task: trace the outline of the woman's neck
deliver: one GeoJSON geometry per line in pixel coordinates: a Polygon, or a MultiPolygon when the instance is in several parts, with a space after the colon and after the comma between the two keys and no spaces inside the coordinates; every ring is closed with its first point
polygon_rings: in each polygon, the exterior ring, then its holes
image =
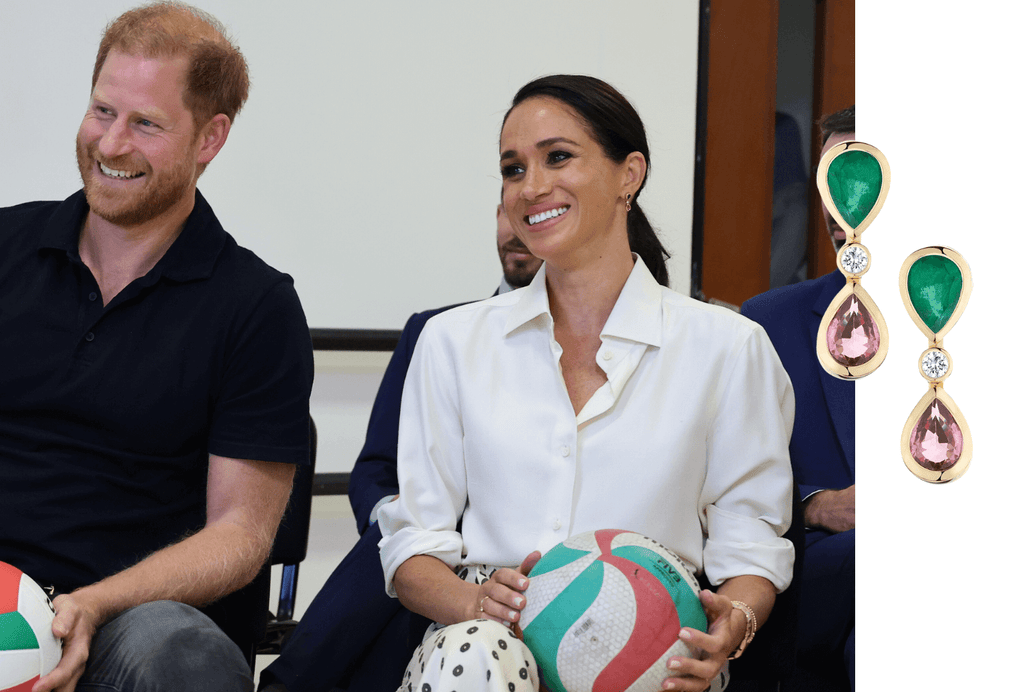
{"type": "Polygon", "coordinates": [[[601,344],[600,334],[633,267],[633,258],[627,247],[610,252],[601,253],[596,260],[571,269],[549,265],[546,276],[550,308],[554,323],[554,337],[563,350],[560,359],[561,372],[574,412],[578,415],[593,395],[607,380],[606,373],[596,364],[596,356],[601,344]]]}
{"type": "Polygon", "coordinates": [[[622,247],[610,248],[592,261],[580,266],[568,267],[554,266],[549,262],[546,268],[546,279],[551,313],[556,326],[580,337],[597,337],[607,320],[634,265],[632,254],[626,242],[622,247]]]}

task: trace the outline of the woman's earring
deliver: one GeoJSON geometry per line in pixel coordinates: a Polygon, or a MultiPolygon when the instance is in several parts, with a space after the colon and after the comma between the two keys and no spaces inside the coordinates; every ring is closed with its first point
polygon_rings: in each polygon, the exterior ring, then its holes
{"type": "Polygon", "coordinates": [[[630,201],[632,196],[631,193],[627,193],[626,198],[626,202],[625,207],[627,212],[631,211],[631,206],[630,201]]]}
{"type": "Polygon", "coordinates": [[[921,249],[911,254],[903,264],[900,274],[900,288],[904,304],[914,322],[930,341],[919,361],[919,371],[928,382],[928,390],[913,410],[904,426],[901,442],[902,457],[909,470],[921,479],[934,483],[943,483],[960,477],[968,468],[973,452],[970,432],[962,413],[943,387],[943,381],[951,374],[952,362],[949,355],[942,347],[942,340],[963,313],[972,288],[970,269],[963,257],[949,247],[934,246],[921,249]]]}
{"type": "Polygon", "coordinates": [[[837,254],[837,266],[848,281],[828,306],[818,329],[816,350],[822,367],[833,376],[847,380],[854,380],[874,372],[885,359],[888,348],[888,332],[882,313],[860,283],[870,264],[870,254],[860,242],[860,236],[877,215],[883,204],[889,188],[889,166],[881,152],[873,146],[857,141],[845,141],[829,149],[821,159],[817,176],[817,186],[828,212],[846,233],[846,242],[837,254]]]}

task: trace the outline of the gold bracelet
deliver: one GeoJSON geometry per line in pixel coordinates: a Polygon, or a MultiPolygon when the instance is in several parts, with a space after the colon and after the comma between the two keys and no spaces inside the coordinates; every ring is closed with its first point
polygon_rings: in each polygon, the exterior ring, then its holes
{"type": "Polygon", "coordinates": [[[746,648],[753,639],[758,627],[755,613],[747,604],[741,601],[733,600],[731,602],[733,607],[740,610],[744,613],[746,620],[746,631],[743,639],[737,647],[728,657],[729,660],[734,660],[740,657],[746,648]]]}

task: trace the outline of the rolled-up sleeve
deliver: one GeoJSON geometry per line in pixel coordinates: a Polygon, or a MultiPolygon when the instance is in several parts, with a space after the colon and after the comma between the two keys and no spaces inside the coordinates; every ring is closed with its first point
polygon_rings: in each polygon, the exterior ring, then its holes
{"type": "Polygon", "coordinates": [[[736,354],[732,367],[724,373],[716,416],[709,433],[707,474],[701,502],[707,537],[703,555],[705,572],[711,583],[717,585],[734,576],[753,575],[767,578],[780,592],[788,586],[792,578],[795,553],[792,544],[782,536],[791,523],[793,481],[788,449],[794,419],[794,394],[789,378],[763,329],[756,325],[736,354]]]}
{"type": "Polygon", "coordinates": [[[414,352],[403,391],[399,428],[398,457],[399,499],[380,508],[378,519],[383,537],[379,544],[386,588],[391,597],[396,595],[393,584],[394,574],[401,564],[415,555],[430,555],[454,567],[462,561],[463,539],[455,527],[466,505],[467,489],[463,444],[462,418],[460,414],[458,377],[446,336],[432,318],[425,327],[414,352]]]}

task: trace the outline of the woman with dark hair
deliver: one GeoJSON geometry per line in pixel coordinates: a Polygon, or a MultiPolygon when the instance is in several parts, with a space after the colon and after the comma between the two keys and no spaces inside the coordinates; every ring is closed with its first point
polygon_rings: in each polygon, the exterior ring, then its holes
{"type": "Polygon", "coordinates": [[[589,132],[609,159],[620,164],[633,152],[638,152],[643,156],[647,170],[631,200],[631,209],[627,217],[627,236],[630,249],[641,258],[659,284],[669,286],[668,270],[665,261],[669,255],[637,201],[650,173],[650,154],[644,126],[639,116],[628,101],[612,87],[603,81],[591,77],[576,75],[553,75],[530,82],[517,92],[503,122],[507,122],[509,116],[514,108],[529,98],[549,97],[558,100],[576,112],[586,124],[589,132]]]}
{"type": "Polygon", "coordinates": [[[722,689],[727,682],[726,660],[742,651],[792,576],[793,548],[782,536],[788,525],[793,490],[787,450],[794,412],[790,383],[763,329],[734,313],[695,301],[659,285],[648,265],[665,281],[664,250],[636,202],[650,168],[644,125],[628,101],[606,83],[590,77],[560,75],[533,81],[518,92],[503,122],[500,141],[503,205],[518,237],[545,263],[527,288],[437,315],[424,328],[405,384],[399,437],[400,498],[380,510],[382,561],[389,591],[411,609],[436,620],[408,669],[401,690],[477,690],[497,676],[495,689],[537,690],[539,682],[533,656],[509,631],[526,603],[529,570],[541,553],[575,533],[606,528],[629,529],[659,540],[717,587],[700,595],[710,623],[708,634],[684,627],[679,638],[702,653],[698,660],[666,656],[664,690],[722,689]]]}

